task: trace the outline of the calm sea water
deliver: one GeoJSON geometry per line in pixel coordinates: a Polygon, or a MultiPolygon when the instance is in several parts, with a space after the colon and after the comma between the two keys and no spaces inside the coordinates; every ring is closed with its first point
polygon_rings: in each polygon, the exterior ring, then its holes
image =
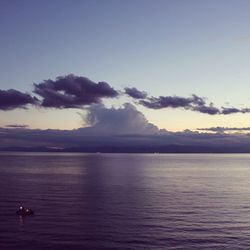
{"type": "Polygon", "coordinates": [[[186,249],[250,249],[250,155],[242,154],[221,155],[211,154],[173,154],[169,155],[149,154],[72,154],[37,153],[0,153],[0,250],[45,249],[92,249],[186,249]],[[35,209],[35,215],[23,218],[16,216],[15,212],[20,204],[35,209]]]}

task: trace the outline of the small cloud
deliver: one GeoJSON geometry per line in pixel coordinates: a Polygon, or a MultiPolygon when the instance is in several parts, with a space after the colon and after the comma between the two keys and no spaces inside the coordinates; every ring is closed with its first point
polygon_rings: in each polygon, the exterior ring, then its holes
{"type": "Polygon", "coordinates": [[[172,108],[176,108],[181,107],[185,108],[190,107],[193,101],[192,98],[187,98],[176,96],[161,96],[157,98],[155,97],[151,97],[146,100],[141,100],[139,103],[144,106],[153,109],[172,108]]]}
{"type": "Polygon", "coordinates": [[[207,106],[208,105],[202,105],[194,106],[191,108],[193,111],[197,111],[201,113],[212,115],[220,114],[220,110],[218,108],[214,107],[213,103],[211,103],[207,106]]]}
{"type": "Polygon", "coordinates": [[[241,110],[237,108],[233,108],[232,106],[232,108],[228,108],[222,107],[221,115],[222,114],[230,114],[243,112],[241,110]]]}
{"type": "Polygon", "coordinates": [[[241,113],[243,114],[248,113],[250,112],[250,108],[244,108],[240,109],[232,107],[228,108],[222,107],[222,109],[220,113],[223,114],[228,115],[226,114],[241,113]]]}
{"type": "Polygon", "coordinates": [[[125,93],[129,96],[135,99],[145,99],[147,97],[147,93],[143,91],[140,91],[136,88],[125,88],[125,93]]]}

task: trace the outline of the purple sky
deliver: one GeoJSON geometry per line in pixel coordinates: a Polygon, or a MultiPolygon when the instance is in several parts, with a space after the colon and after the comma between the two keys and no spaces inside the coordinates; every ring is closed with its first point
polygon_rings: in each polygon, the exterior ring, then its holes
{"type": "MultiPolygon", "coordinates": [[[[72,1],[56,0],[52,1],[0,0],[0,29],[1,33],[0,50],[0,106],[2,106],[0,126],[15,125],[27,125],[32,129],[76,129],[88,125],[87,120],[82,118],[88,111],[86,106],[103,102],[107,109],[113,106],[117,109],[122,108],[125,103],[132,103],[149,123],[169,131],[195,130],[199,128],[248,128],[250,122],[249,113],[250,101],[249,97],[250,87],[249,55],[250,47],[250,2],[245,0],[213,0],[209,1],[191,0],[155,0],[112,1],[76,0],[72,1]],[[61,84],[47,85],[42,89],[41,84],[50,79],[55,83],[58,76],[64,77],[71,73],[78,77],[88,77],[95,85],[105,81],[107,87],[120,94],[104,93],[82,85],[80,92],[75,92],[61,84]],[[126,88],[135,89],[148,96],[140,100],[123,94],[126,88]],[[205,103],[198,103],[192,95],[196,96],[205,103]],[[3,106],[8,104],[9,96],[11,100],[11,106],[3,106]],[[39,90],[34,87],[34,83],[39,86],[39,90]]],[[[236,131],[230,130],[223,130],[231,133],[236,131]]]]}

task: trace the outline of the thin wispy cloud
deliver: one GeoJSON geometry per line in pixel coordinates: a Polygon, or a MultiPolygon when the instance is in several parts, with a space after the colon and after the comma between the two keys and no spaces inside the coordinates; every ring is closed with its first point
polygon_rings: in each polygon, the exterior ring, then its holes
{"type": "Polygon", "coordinates": [[[9,124],[4,127],[9,128],[21,128],[22,129],[29,128],[29,125],[23,124],[9,124]]]}
{"type": "Polygon", "coordinates": [[[216,127],[202,128],[197,128],[198,131],[209,131],[213,132],[222,133],[229,131],[234,131],[232,132],[241,131],[239,132],[246,131],[250,131],[250,127],[218,127],[220,126],[216,127]]]}

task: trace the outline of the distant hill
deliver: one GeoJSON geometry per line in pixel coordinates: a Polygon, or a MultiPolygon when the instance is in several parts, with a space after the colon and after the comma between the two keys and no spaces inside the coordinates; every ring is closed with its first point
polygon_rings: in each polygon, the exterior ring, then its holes
{"type": "Polygon", "coordinates": [[[103,153],[250,153],[250,147],[231,147],[227,146],[223,147],[205,146],[180,145],[168,145],[166,146],[108,146],[92,146],[70,147],[66,148],[34,147],[0,147],[0,151],[8,151],[15,152],[13,151],[22,152],[77,152],[96,153],[98,152],[103,153]]]}

